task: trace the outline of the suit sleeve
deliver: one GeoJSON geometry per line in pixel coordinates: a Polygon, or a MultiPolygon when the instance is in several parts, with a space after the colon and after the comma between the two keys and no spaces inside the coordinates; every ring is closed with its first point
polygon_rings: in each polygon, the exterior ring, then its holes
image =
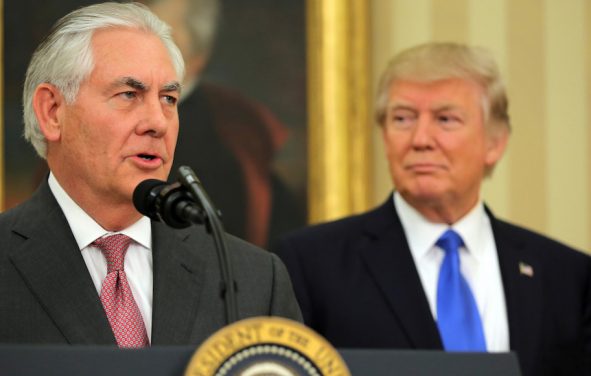
{"type": "Polygon", "coordinates": [[[290,278],[283,262],[274,254],[270,253],[272,258],[273,272],[273,287],[270,310],[270,316],[279,316],[298,321],[299,322],[303,322],[302,315],[294,293],[290,278]]]}
{"type": "Polygon", "coordinates": [[[310,302],[305,281],[304,272],[300,259],[301,253],[298,246],[288,237],[284,237],[274,245],[272,249],[285,265],[291,280],[297,301],[300,307],[303,317],[304,322],[307,326],[313,324],[310,309],[309,310],[310,302]]]}

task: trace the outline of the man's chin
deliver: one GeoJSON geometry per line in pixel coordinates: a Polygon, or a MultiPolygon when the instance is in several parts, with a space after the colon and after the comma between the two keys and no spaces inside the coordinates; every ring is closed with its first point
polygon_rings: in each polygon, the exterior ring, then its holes
{"type": "Polygon", "coordinates": [[[168,169],[164,169],[163,168],[156,170],[147,172],[143,172],[139,173],[136,177],[137,181],[137,184],[141,183],[142,181],[150,179],[154,179],[158,180],[165,181],[168,179],[169,171],[168,169]]]}
{"type": "Polygon", "coordinates": [[[433,186],[422,186],[418,187],[414,187],[400,192],[403,198],[410,203],[414,203],[424,205],[435,205],[438,203],[443,201],[445,196],[445,191],[439,187],[433,186]]]}
{"type": "Polygon", "coordinates": [[[130,198],[132,198],[134,192],[138,185],[142,183],[143,181],[155,179],[154,180],[166,181],[165,173],[158,173],[152,172],[154,173],[147,173],[137,174],[128,180],[126,184],[126,191],[129,195],[130,198]]]}

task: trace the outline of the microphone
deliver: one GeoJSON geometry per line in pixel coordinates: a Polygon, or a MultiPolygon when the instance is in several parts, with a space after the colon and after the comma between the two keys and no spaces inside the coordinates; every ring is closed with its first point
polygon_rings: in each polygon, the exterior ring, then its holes
{"type": "Polygon", "coordinates": [[[237,289],[233,274],[232,265],[229,259],[224,228],[221,219],[221,214],[215,207],[193,170],[187,166],[181,166],[178,171],[179,182],[198,200],[205,213],[208,230],[212,235],[215,244],[222,280],[222,295],[225,300],[226,306],[226,318],[229,325],[238,320],[238,310],[236,293],[237,289]]]}
{"type": "Polygon", "coordinates": [[[174,228],[185,228],[191,225],[191,223],[203,224],[205,220],[205,214],[203,210],[190,195],[188,191],[178,182],[170,184],[156,179],[148,179],[140,183],[135,189],[133,195],[133,202],[135,207],[141,214],[145,215],[154,220],[161,221],[174,228]]]}
{"type": "Polygon", "coordinates": [[[208,233],[212,235],[220,269],[221,283],[221,295],[225,302],[226,318],[228,325],[238,320],[238,309],[236,293],[237,287],[233,274],[232,265],[229,260],[226,242],[226,236],[221,219],[221,213],[217,210],[197,177],[191,168],[187,166],[180,166],[179,171],[179,180],[171,184],[155,179],[149,179],[142,182],[135,188],[133,195],[133,203],[138,211],[156,221],[161,221],[174,228],[184,228],[189,226],[193,223],[198,224],[205,224],[208,233]]]}

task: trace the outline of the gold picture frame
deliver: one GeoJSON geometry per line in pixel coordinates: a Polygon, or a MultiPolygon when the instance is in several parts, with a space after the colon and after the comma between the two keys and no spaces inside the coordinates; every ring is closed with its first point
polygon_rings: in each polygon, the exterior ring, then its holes
{"type": "Polygon", "coordinates": [[[345,0],[307,0],[308,109],[308,217],[311,224],[341,217],[367,209],[370,203],[372,189],[371,148],[372,121],[370,113],[369,56],[370,52],[369,33],[369,6],[367,1],[345,0]]]}

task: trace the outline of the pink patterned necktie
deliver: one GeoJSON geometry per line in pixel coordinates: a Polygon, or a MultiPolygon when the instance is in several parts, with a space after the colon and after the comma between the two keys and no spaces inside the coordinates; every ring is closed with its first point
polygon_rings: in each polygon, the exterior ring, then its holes
{"type": "Polygon", "coordinates": [[[133,297],[124,269],[124,261],[126,253],[131,240],[128,236],[117,234],[95,240],[92,245],[100,249],[107,260],[107,275],[103,282],[100,295],[101,301],[119,347],[134,348],[149,346],[149,341],[141,313],[133,297]]]}

